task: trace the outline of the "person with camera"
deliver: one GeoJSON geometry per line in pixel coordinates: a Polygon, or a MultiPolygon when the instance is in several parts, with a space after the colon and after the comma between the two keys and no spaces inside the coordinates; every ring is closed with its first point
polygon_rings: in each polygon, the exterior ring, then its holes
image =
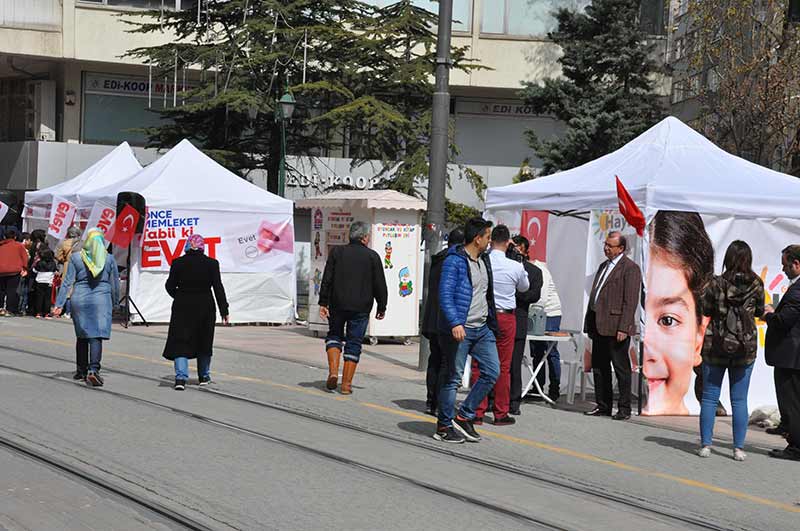
{"type": "MultiPolygon", "coordinates": [[[[530,287],[529,278],[521,262],[516,259],[508,258],[508,253],[515,257],[520,254],[511,240],[509,229],[504,225],[497,225],[491,233],[491,250],[489,254],[493,275],[493,295],[497,312],[498,330],[496,340],[500,366],[499,376],[495,384],[493,409],[495,425],[501,426],[515,424],[515,419],[509,415],[511,383],[511,368],[517,324],[515,314],[517,305],[516,294],[527,292],[530,287]]],[[[477,408],[474,424],[481,424],[488,405],[486,397],[477,408]]],[[[472,381],[477,381],[480,373],[477,364],[473,364],[472,381]]]]}
{"type": "Polygon", "coordinates": [[[510,415],[521,415],[520,407],[522,398],[522,365],[528,328],[528,317],[530,305],[539,302],[542,293],[543,283],[543,273],[541,269],[528,260],[529,240],[521,235],[512,237],[513,246],[509,246],[508,257],[521,263],[528,277],[530,287],[526,292],[516,292],[516,331],[510,373],[511,385],[510,398],[510,415]]]}

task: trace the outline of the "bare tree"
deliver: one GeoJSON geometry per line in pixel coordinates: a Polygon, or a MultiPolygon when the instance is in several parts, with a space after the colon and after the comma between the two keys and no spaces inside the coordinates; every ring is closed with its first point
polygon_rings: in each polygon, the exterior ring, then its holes
{"type": "Polygon", "coordinates": [[[688,15],[687,52],[690,76],[685,82],[689,91],[696,91],[700,106],[700,114],[695,126],[724,149],[756,163],[800,176],[800,40],[797,24],[792,21],[789,12],[790,0],[690,0],[688,15]]]}

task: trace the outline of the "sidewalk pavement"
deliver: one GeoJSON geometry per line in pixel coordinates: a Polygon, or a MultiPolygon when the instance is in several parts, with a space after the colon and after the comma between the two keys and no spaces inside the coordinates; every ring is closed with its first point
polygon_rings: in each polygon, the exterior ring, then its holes
{"type": "MultiPolygon", "coordinates": [[[[215,348],[251,353],[295,362],[322,369],[327,369],[323,338],[317,338],[304,326],[220,326],[216,329],[215,348]]],[[[412,381],[425,385],[425,373],[417,371],[419,343],[415,341],[410,345],[404,345],[400,342],[382,342],[376,345],[365,344],[359,366],[359,372],[386,378],[412,381]]],[[[634,416],[630,422],[699,435],[698,417],[694,416],[634,416]]],[[[747,444],[763,448],[782,448],[786,445],[782,438],[767,434],[760,428],[751,425],[747,437],[747,444]]],[[[127,332],[152,337],[166,338],[168,327],[164,325],[154,325],[147,327],[139,325],[129,328],[127,332]]],[[[594,405],[589,394],[587,402],[581,402],[577,393],[575,403],[569,406],[562,395],[557,407],[566,411],[581,412],[590,410],[594,405]]],[[[722,440],[731,441],[731,416],[717,418],[714,435],[722,440]]],[[[114,329],[125,330],[115,323],[114,329]]]]}

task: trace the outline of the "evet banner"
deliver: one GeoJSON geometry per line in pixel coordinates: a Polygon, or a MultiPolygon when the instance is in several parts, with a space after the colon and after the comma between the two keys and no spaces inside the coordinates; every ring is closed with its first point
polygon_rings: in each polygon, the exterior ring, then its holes
{"type": "Polygon", "coordinates": [[[75,204],[60,197],[54,197],[51,209],[48,226],[48,234],[59,241],[64,239],[68,229],[71,225],[76,212],[76,206],[75,204]]]}
{"type": "Polygon", "coordinates": [[[86,224],[86,229],[97,227],[105,233],[107,242],[110,240],[110,231],[112,230],[116,216],[116,211],[114,207],[100,201],[98,201],[94,204],[86,224]]]}
{"type": "Polygon", "coordinates": [[[221,272],[292,272],[294,265],[294,231],[291,216],[270,214],[254,214],[212,211],[193,211],[167,208],[148,210],[143,233],[140,266],[143,271],[168,271],[173,260],[183,255],[187,240],[193,234],[201,234],[205,239],[207,255],[220,261],[221,272]]]}

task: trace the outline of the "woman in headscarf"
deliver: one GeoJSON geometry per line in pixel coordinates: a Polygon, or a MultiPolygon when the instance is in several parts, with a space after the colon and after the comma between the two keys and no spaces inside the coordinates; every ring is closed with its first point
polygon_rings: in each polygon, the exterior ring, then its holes
{"type": "Polygon", "coordinates": [[[184,390],[188,379],[188,359],[196,358],[199,385],[203,386],[211,382],[210,369],[217,309],[214,302],[214,296],[223,322],[228,325],[229,319],[228,305],[221,279],[219,262],[204,255],[205,245],[203,237],[198,234],[193,234],[188,239],[185,249],[185,254],[172,262],[168,279],[166,283],[166,290],[173,299],[172,310],[168,335],[163,355],[166,359],[174,361],[175,371],[175,390],[184,390]]]}
{"type": "Polygon", "coordinates": [[[76,360],[77,370],[73,379],[84,379],[90,386],[103,386],[103,380],[99,374],[102,355],[102,340],[110,339],[112,311],[119,301],[119,278],[117,265],[112,255],[108,254],[103,232],[98,228],[93,228],[88,231],[81,253],[73,253],[69,260],[69,266],[58,293],[54,313],[60,316],[67,298],[71,294],[72,317],[77,339],[76,350],[76,360]]]}

